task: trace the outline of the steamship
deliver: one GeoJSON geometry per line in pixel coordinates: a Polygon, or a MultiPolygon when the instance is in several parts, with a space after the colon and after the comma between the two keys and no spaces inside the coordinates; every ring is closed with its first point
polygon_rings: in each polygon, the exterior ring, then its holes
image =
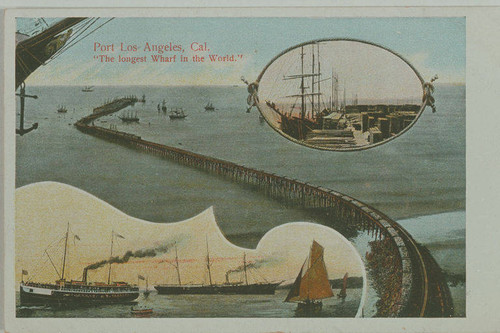
{"type": "MultiPolygon", "coordinates": [[[[49,283],[37,283],[28,281],[24,281],[24,275],[29,274],[24,269],[22,273],[23,280],[20,284],[20,299],[21,305],[51,305],[55,304],[60,305],[96,304],[131,303],[139,296],[139,288],[132,286],[125,282],[110,282],[111,268],[111,264],[109,265],[108,280],[107,284],[98,282],[90,283],[86,280],[89,267],[84,267],[82,280],[73,280],[67,281],[65,277],[66,258],[68,241],[69,227],[68,223],[64,252],[60,278],[53,284],[49,283]]],[[[112,233],[112,244],[115,234],[112,233]]],[[[77,235],[74,235],[75,239],[79,239],[77,235]]]]}
{"type": "Polygon", "coordinates": [[[249,284],[247,272],[249,266],[246,261],[246,256],[244,253],[242,269],[244,273],[244,281],[230,282],[229,280],[229,276],[232,271],[226,272],[226,282],[221,284],[212,283],[210,256],[208,250],[208,243],[207,245],[206,266],[209,280],[209,284],[182,284],[180,274],[178,257],[176,248],[175,267],[177,272],[178,284],[168,284],[158,285],[154,287],[158,292],[158,294],[176,295],[181,294],[207,294],[248,295],[260,295],[264,294],[273,295],[277,287],[282,281],[269,283],[270,282],[250,283],[249,284]]]}

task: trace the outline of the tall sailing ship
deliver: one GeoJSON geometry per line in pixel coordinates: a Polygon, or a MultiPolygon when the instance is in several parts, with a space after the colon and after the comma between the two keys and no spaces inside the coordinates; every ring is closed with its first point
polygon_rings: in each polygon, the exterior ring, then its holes
{"type": "MultiPolygon", "coordinates": [[[[69,222],[65,238],[65,244],[60,278],[54,284],[48,283],[39,283],[24,281],[24,275],[29,274],[24,269],[22,273],[23,279],[20,284],[20,299],[21,305],[52,305],[50,304],[65,305],[129,303],[138,298],[139,294],[139,289],[124,282],[110,282],[111,270],[111,263],[109,264],[108,283],[89,283],[87,280],[88,267],[84,267],[82,280],[66,280],[65,272],[67,255],[69,228],[69,222]]],[[[112,253],[113,239],[117,234],[112,233],[111,252],[112,253]]],[[[52,261],[49,256],[55,270],[59,274],[52,261]]],[[[75,240],[80,238],[75,234],[75,240]]]]}
{"type": "Polygon", "coordinates": [[[231,271],[226,272],[226,282],[222,284],[217,284],[212,281],[211,270],[210,256],[207,243],[206,265],[209,281],[209,285],[201,284],[183,284],[181,281],[181,277],[179,267],[179,262],[176,247],[175,266],[177,272],[178,284],[170,284],[158,285],[154,287],[158,292],[158,294],[168,294],[172,295],[179,294],[246,294],[274,294],[276,288],[281,282],[268,283],[270,282],[253,283],[248,283],[248,265],[246,261],[246,254],[243,255],[243,263],[244,281],[232,282],[229,281],[229,275],[231,271]]]}
{"type": "MultiPolygon", "coordinates": [[[[310,46],[311,63],[311,68],[306,70],[305,59],[307,46],[301,46],[300,51],[300,72],[297,74],[285,75],[282,80],[300,80],[299,90],[298,93],[280,97],[288,101],[278,105],[276,101],[266,100],[265,102],[266,106],[279,116],[279,127],[282,132],[295,139],[302,141],[306,141],[318,136],[332,136],[333,133],[324,130],[329,129],[332,117],[336,121],[343,118],[345,123],[346,115],[346,90],[344,81],[343,94],[343,101],[339,96],[339,79],[337,74],[332,70],[331,76],[324,78],[321,71],[320,52],[320,43],[312,43],[310,46]],[[331,86],[330,99],[326,102],[321,83],[326,81],[331,81],[331,86]]],[[[352,133],[342,133],[342,136],[352,136],[352,133]]],[[[340,139],[342,143],[346,139],[340,139]]]]}
{"type": "Polygon", "coordinates": [[[324,252],[324,248],[320,244],[313,240],[309,255],[306,259],[296,279],[285,300],[285,302],[298,302],[297,311],[305,313],[314,313],[320,311],[322,308],[322,299],[329,298],[334,296],[329,280],[323,256],[324,252]]]}
{"type": "MultiPolygon", "coordinates": [[[[300,90],[298,94],[289,95],[284,97],[291,98],[300,99],[300,113],[294,112],[295,106],[295,102],[290,111],[281,110],[273,101],[266,101],[266,105],[272,110],[280,116],[280,129],[286,134],[298,140],[305,140],[308,133],[316,129],[321,129],[322,125],[321,116],[322,118],[321,109],[321,71],[319,57],[319,43],[311,44],[312,67],[310,72],[306,72],[304,64],[304,46],[301,46],[300,52],[301,60],[301,69],[299,74],[295,74],[284,76],[282,80],[300,80],[300,90]],[[317,45],[317,50],[314,49],[317,45]],[[310,87],[307,87],[309,82],[310,87]]],[[[332,112],[329,109],[328,113],[332,112]]]]}
{"type": "Polygon", "coordinates": [[[139,118],[137,115],[137,112],[135,112],[135,114],[130,111],[130,112],[123,113],[119,118],[120,119],[124,122],[128,123],[135,122],[139,122],[140,119],[139,118]]]}

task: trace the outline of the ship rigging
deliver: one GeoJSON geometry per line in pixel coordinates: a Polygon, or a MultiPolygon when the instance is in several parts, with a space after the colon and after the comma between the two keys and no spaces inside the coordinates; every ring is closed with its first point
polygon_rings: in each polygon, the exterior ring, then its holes
{"type": "Polygon", "coordinates": [[[85,38],[99,29],[114,18],[111,18],[101,23],[99,18],[72,17],[70,18],[64,18],[50,26],[43,18],[35,19],[35,28],[30,31],[16,31],[15,74],[15,89],[20,88],[20,92],[15,94],[21,99],[20,108],[20,124],[18,129],[16,129],[16,134],[23,135],[28,133],[38,128],[38,123],[34,123],[29,127],[25,128],[24,118],[25,108],[25,98],[30,98],[37,99],[39,96],[27,94],[25,82],[29,75],[42,65],[46,65],[85,38]]]}
{"type": "Polygon", "coordinates": [[[249,265],[246,258],[246,253],[243,254],[243,263],[242,267],[237,269],[226,272],[226,282],[222,284],[218,284],[213,281],[211,268],[212,264],[208,244],[207,240],[207,251],[205,259],[206,269],[208,277],[208,284],[182,284],[181,278],[177,248],[175,245],[175,263],[170,263],[176,270],[178,284],[167,284],[154,286],[158,293],[159,294],[242,294],[274,294],[276,287],[283,281],[277,282],[267,282],[249,283],[248,278],[248,271],[249,265]],[[240,270],[244,271],[244,281],[238,282],[229,282],[229,273],[240,270]]]}
{"type": "MultiPolygon", "coordinates": [[[[59,279],[55,281],[55,284],[31,282],[30,279],[24,282],[24,276],[29,274],[26,270],[22,269],[22,280],[20,284],[20,300],[22,305],[49,305],[53,304],[60,305],[102,304],[103,303],[129,303],[139,297],[139,291],[138,287],[133,287],[126,283],[122,282],[110,283],[111,269],[111,260],[109,268],[107,283],[89,283],[87,279],[89,267],[85,267],[83,271],[82,280],[66,280],[66,275],[68,244],[68,240],[70,232],[70,225],[68,222],[64,240],[65,238],[61,273],[57,270],[56,266],[46,250],[44,252],[48,257],[59,279]]],[[[114,237],[124,237],[112,232],[111,251],[111,258],[114,237]]],[[[75,240],[80,240],[79,236],[75,234],[73,236],[75,240]]]]}

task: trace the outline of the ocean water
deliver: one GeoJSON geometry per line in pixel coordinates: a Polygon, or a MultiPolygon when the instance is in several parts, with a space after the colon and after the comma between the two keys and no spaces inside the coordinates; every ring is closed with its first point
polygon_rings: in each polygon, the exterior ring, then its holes
{"type": "MultiPolygon", "coordinates": [[[[284,318],[299,317],[295,310],[297,306],[295,303],[286,303],[282,301],[287,297],[288,290],[278,289],[274,295],[158,295],[154,290],[146,300],[142,294],[137,300],[138,305],[143,305],[154,309],[151,318],[189,318],[206,317],[210,318],[221,317],[241,317],[284,318]]],[[[122,318],[133,317],[130,304],[116,304],[87,307],[63,308],[44,306],[18,307],[16,311],[17,317],[37,317],[70,318],[76,317],[87,318],[99,317],[112,318],[122,318]]],[[[348,289],[348,293],[344,301],[336,297],[323,300],[322,311],[315,316],[320,317],[354,317],[358,310],[361,293],[361,289],[348,289]]],[[[334,289],[336,295],[340,290],[334,289]]]]}
{"type": "MultiPolygon", "coordinates": [[[[465,86],[436,86],[437,113],[426,110],[414,127],[402,136],[382,146],[359,152],[326,152],[300,146],[282,137],[266,124],[259,121],[257,109],[246,114],[246,87],[96,87],[93,93],[82,93],[80,87],[27,87],[27,93],[39,95],[39,99],[26,101],[26,123],[39,122],[38,129],[22,137],[16,136],[16,187],[40,181],[57,181],[83,189],[130,215],[153,222],[166,223],[187,219],[212,206],[221,230],[229,240],[240,246],[255,247],[263,234],[277,225],[295,221],[306,221],[327,224],[317,213],[283,205],[278,201],[266,197],[248,186],[235,183],[193,168],[186,167],[165,159],[108,142],[79,132],[72,124],[109,99],[126,95],[146,95],[146,104],[139,103],[129,110],[140,117],[140,123],[125,124],[118,117],[122,112],[101,118],[96,124],[140,135],[144,139],[173,146],[344,192],[375,207],[396,220],[465,209],[465,86]],[[164,98],[168,107],[183,107],[188,116],[182,120],[172,120],[157,111],[157,106],[164,98]],[[210,100],[218,110],[207,113],[203,107],[210,100]],[[69,113],[59,115],[56,111],[59,105],[65,105],[69,113]]],[[[161,302],[154,306],[171,312],[157,312],[164,316],[245,316],[250,309],[254,316],[293,316],[293,306],[282,305],[282,299],[247,299],[206,310],[200,308],[193,313],[188,310],[203,303],[156,297],[152,294],[150,302],[161,302]]],[[[91,316],[92,311],[62,312],[51,309],[20,309],[19,316],[91,316]]],[[[362,257],[367,249],[368,235],[338,230],[352,240],[362,257]]],[[[100,317],[130,317],[129,306],[103,307],[100,317]]],[[[373,289],[369,288],[365,315],[374,314],[377,297],[373,289]]],[[[351,308],[349,314],[334,306],[327,316],[353,316],[351,308]]],[[[419,219],[410,219],[405,227],[415,232],[419,231],[419,219]]],[[[451,236],[440,228],[426,229],[428,233],[441,235],[444,240],[451,236]]],[[[464,271],[465,263],[458,261],[448,268],[451,272],[464,271]]],[[[450,247],[445,257],[465,251],[464,246],[450,247]]],[[[464,304],[466,294],[452,290],[453,296],[464,304]]],[[[441,249],[430,247],[432,254],[439,257],[441,249]]],[[[436,219],[445,225],[449,219],[436,219]]]]}
{"type": "Polygon", "coordinates": [[[387,144],[361,152],[325,152],[297,145],[280,136],[266,124],[259,122],[257,110],[246,113],[246,88],[240,87],[97,87],[93,93],[82,93],[80,87],[58,87],[28,87],[27,93],[39,95],[39,100],[27,102],[26,123],[38,122],[40,128],[16,140],[16,187],[47,180],[70,184],[93,194],[130,215],[156,222],[168,222],[186,219],[213,205],[221,228],[228,236],[246,233],[262,234],[273,226],[292,221],[317,221],[316,217],[301,210],[283,206],[245,187],[195,169],[95,138],[77,131],[72,124],[108,99],[129,94],[146,95],[147,103],[134,106],[140,119],[140,123],[124,124],[118,117],[120,113],[101,118],[98,122],[107,127],[112,125],[122,130],[140,135],[145,139],[174,146],[297,179],[343,192],[372,205],[395,219],[465,209],[465,86],[440,86],[436,88],[437,113],[426,110],[418,122],[409,132],[387,144]],[[172,120],[157,111],[157,106],[165,98],[168,107],[183,107],[189,116],[183,120],[172,120]],[[218,110],[205,113],[204,106],[209,99],[218,110]],[[61,115],[56,112],[58,105],[65,105],[70,112],[61,115]]]}
{"type": "Polygon", "coordinates": [[[413,237],[416,241],[426,246],[446,275],[458,277],[458,280],[454,283],[448,282],[453,301],[455,316],[463,318],[466,314],[466,232],[466,216],[465,211],[459,211],[434,215],[422,216],[398,221],[413,237]]]}

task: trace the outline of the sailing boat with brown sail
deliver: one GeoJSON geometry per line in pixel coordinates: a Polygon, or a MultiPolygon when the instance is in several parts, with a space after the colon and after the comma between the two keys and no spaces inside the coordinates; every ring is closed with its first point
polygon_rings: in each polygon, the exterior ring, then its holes
{"type": "Polygon", "coordinates": [[[323,256],[324,252],[324,248],[317,242],[313,241],[309,255],[306,259],[290,291],[285,300],[285,302],[298,302],[297,311],[308,312],[317,312],[321,310],[322,306],[322,299],[328,298],[334,295],[330,284],[323,256]]]}
{"type": "Polygon", "coordinates": [[[347,294],[346,292],[347,286],[348,273],[346,272],[343,278],[343,281],[342,288],[338,294],[337,297],[342,299],[343,301],[346,298],[347,294]]]}

